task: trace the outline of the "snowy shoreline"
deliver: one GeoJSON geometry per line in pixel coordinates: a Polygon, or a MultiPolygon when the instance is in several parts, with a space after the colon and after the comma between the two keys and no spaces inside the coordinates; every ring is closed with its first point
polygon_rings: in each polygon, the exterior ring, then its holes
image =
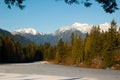
{"type": "Polygon", "coordinates": [[[68,66],[60,65],[48,64],[48,63],[44,61],[45,62],[40,62],[28,63],[12,64],[1,64],[0,67],[0,80],[22,80],[20,79],[25,80],[25,79],[34,80],[49,80],[47,79],[52,80],[120,80],[120,70],[112,70],[100,69],[96,69],[84,68],[68,66]]]}
{"type": "Polygon", "coordinates": [[[31,74],[25,74],[11,73],[0,73],[0,80],[49,80],[47,79],[52,80],[97,80],[99,79],[89,78],[84,78],[72,77],[60,76],[46,75],[40,75],[32,74],[32,77],[31,74]]]}

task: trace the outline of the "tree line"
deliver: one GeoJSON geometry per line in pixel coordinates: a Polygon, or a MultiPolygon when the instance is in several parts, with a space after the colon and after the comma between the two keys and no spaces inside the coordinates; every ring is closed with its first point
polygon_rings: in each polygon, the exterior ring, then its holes
{"type": "Polygon", "coordinates": [[[24,46],[20,44],[21,43],[14,41],[10,36],[6,36],[3,38],[4,37],[0,37],[0,62],[3,63],[10,63],[25,62],[31,62],[37,60],[42,60],[43,58],[42,52],[41,51],[39,47],[40,46],[35,46],[35,44],[33,43],[26,45],[24,45],[24,46]]]}
{"type": "Polygon", "coordinates": [[[57,43],[56,47],[55,62],[69,65],[81,65],[90,67],[102,68],[111,67],[116,65],[120,65],[120,29],[117,28],[117,23],[113,20],[110,25],[110,29],[109,27],[108,31],[104,31],[100,30],[100,26],[93,26],[90,33],[87,33],[86,36],[85,40],[82,39],[81,35],[73,34],[72,32],[71,37],[71,43],[63,42],[62,39],[63,38],[59,39],[58,44],[57,43]]]}
{"type": "Polygon", "coordinates": [[[71,42],[69,43],[62,40],[62,38],[59,39],[57,44],[55,45],[54,46],[47,42],[43,45],[36,45],[33,43],[26,45],[22,45],[18,42],[15,41],[9,36],[4,37],[6,38],[0,37],[0,62],[30,62],[44,60],[48,61],[52,61],[57,64],[74,65],[80,65],[89,66],[87,67],[93,66],[98,68],[102,68],[111,67],[115,65],[120,65],[120,29],[117,28],[117,23],[113,20],[111,23],[110,28],[109,27],[108,31],[101,31],[99,26],[93,26],[90,32],[86,34],[86,38],[83,40],[81,36],[81,35],[76,34],[72,33],[71,36],[71,42]]]}

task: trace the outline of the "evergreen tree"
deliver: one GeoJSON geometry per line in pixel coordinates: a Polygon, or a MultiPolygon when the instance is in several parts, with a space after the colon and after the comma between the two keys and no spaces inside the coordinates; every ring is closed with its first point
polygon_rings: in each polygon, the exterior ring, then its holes
{"type": "Polygon", "coordinates": [[[103,56],[104,66],[107,67],[112,67],[110,66],[114,65],[114,61],[115,53],[117,49],[118,41],[118,36],[116,26],[116,22],[113,20],[111,23],[111,27],[110,27],[108,32],[106,32],[106,41],[104,43],[104,47],[103,56]]]}
{"type": "Polygon", "coordinates": [[[91,40],[91,45],[90,46],[92,50],[91,51],[92,56],[93,54],[93,57],[98,55],[99,54],[100,54],[101,47],[100,34],[100,28],[98,27],[93,27],[91,30],[90,36],[91,40]]]}
{"type": "Polygon", "coordinates": [[[0,63],[1,61],[1,56],[2,58],[1,54],[2,56],[2,52],[3,40],[1,36],[0,35],[0,63]]]}
{"type": "Polygon", "coordinates": [[[25,58],[25,56],[23,52],[23,48],[21,44],[18,42],[16,42],[16,61],[19,62],[24,62],[25,58]]]}
{"type": "Polygon", "coordinates": [[[29,44],[26,48],[25,46],[24,50],[26,61],[27,62],[33,61],[35,56],[35,47],[34,43],[29,44]]]}
{"type": "Polygon", "coordinates": [[[15,45],[14,41],[11,37],[7,36],[6,36],[4,41],[3,52],[3,56],[2,54],[3,61],[8,62],[14,62],[15,60],[15,45]]]}
{"type": "Polygon", "coordinates": [[[120,29],[119,27],[118,34],[118,47],[120,50],[120,29]]]}
{"type": "Polygon", "coordinates": [[[56,56],[59,52],[60,58],[61,56],[61,61],[59,62],[63,63],[63,59],[65,55],[64,48],[64,43],[61,37],[58,41],[57,47],[57,51],[56,56]]]}
{"type": "Polygon", "coordinates": [[[46,42],[44,45],[44,60],[49,60],[51,55],[51,47],[50,43],[46,42]]]}
{"type": "Polygon", "coordinates": [[[90,46],[91,44],[91,40],[89,35],[87,35],[84,43],[84,55],[85,63],[87,64],[91,64],[91,58],[92,60],[91,51],[92,50],[90,46]]]}
{"type": "Polygon", "coordinates": [[[71,33],[71,43],[73,46],[74,38],[74,33],[71,33]]]}
{"type": "Polygon", "coordinates": [[[116,64],[119,64],[120,66],[120,29],[119,27],[118,34],[118,44],[115,56],[115,60],[116,64]]]}
{"type": "Polygon", "coordinates": [[[56,65],[57,64],[61,63],[61,57],[59,51],[56,51],[55,60],[56,65]]]}
{"type": "Polygon", "coordinates": [[[72,63],[71,59],[70,61],[72,55],[71,44],[70,44],[66,42],[64,42],[64,51],[63,49],[64,54],[63,59],[62,59],[64,64],[69,65],[73,64],[72,63]]]}
{"type": "Polygon", "coordinates": [[[52,46],[51,53],[51,60],[55,60],[56,48],[55,46],[52,46]]]}
{"type": "Polygon", "coordinates": [[[85,53],[85,62],[90,65],[91,64],[93,63],[94,64],[98,65],[99,61],[100,63],[101,52],[102,54],[101,50],[102,48],[101,35],[99,26],[97,27],[93,26],[91,30],[90,35],[88,35],[86,36],[85,45],[85,49],[84,47],[85,53]]]}
{"type": "Polygon", "coordinates": [[[78,64],[83,61],[83,42],[81,37],[77,35],[74,41],[72,51],[72,64],[78,64]]]}
{"type": "Polygon", "coordinates": [[[34,59],[35,61],[39,61],[43,60],[44,56],[43,58],[43,52],[44,54],[43,50],[43,46],[41,45],[37,46],[36,45],[35,51],[35,55],[34,59]]]}

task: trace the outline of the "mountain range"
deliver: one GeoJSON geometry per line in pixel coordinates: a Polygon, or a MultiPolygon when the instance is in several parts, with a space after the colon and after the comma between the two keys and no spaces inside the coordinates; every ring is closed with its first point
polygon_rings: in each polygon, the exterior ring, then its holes
{"type": "MultiPolygon", "coordinates": [[[[36,30],[32,28],[22,29],[16,30],[12,32],[7,31],[2,29],[0,29],[0,36],[3,36],[4,37],[8,35],[9,36],[13,38],[14,40],[19,42],[24,45],[34,42],[36,45],[43,44],[46,42],[48,42],[52,44],[53,45],[57,44],[58,41],[61,37],[63,40],[64,41],[69,42],[71,41],[70,37],[71,39],[70,35],[71,37],[71,33],[77,34],[82,36],[83,39],[85,39],[86,33],[90,33],[91,29],[94,25],[85,24],[77,23],[77,22],[75,23],[70,26],[66,26],[59,29],[54,32],[49,34],[45,34],[41,32],[39,32],[36,30]]],[[[101,31],[107,31],[110,26],[110,25],[109,23],[105,23],[103,24],[99,24],[99,28],[100,26],[101,31]]]]}
{"type": "MultiPolygon", "coordinates": [[[[34,42],[34,43],[38,45],[41,44],[45,44],[43,43],[48,42],[52,44],[53,45],[57,44],[57,41],[61,38],[63,38],[63,41],[70,42],[71,38],[70,40],[71,33],[77,34],[81,35],[84,40],[86,33],[90,33],[91,28],[95,25],[84,24],[78,23],[77,22],[75,23],[70,26],[66,26],[59,29],[52,33],[48,34],[41,33],[36,30],[32,28],[22,29],[17,30],[11,33],[15,36],[18,35],[25,37],[25,38],[30,40],[34,42]]],[[[107,31],[110,26],[110,25],[109,23],[105,23],[103,24],[99,24],[99,26],[102,32],[103,29],[103,31],[107,31]]]]}

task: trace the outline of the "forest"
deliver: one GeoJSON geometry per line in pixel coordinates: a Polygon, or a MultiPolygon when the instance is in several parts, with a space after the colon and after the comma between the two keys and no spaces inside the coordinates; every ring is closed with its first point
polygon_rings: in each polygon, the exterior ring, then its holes
{"type": "Polygon", "coordinates": [[[0,63],[21,63],[39,61],[49,61],[54,63],[57,64],[71,65],[78,66],[86,67],[99,68],[111,68],[120,69],[120,29],[117,28],[117,23],[113,20],[109,29],[107,30],[109,31],[101,31],[99,26],[93,26],[90,33],[87,33],[85,39],[82,39],[81,35],[76,35],[78,34],[71,33],[71,41],[70,43],[66,42],[63,41],[62,38],[59,39],[57,45],[54,45],[54,46],[47,42],[43,45],[36,45],[33,43],[26,45],[22,45],[14,40],[9,36],[5,36],[5,37],[0,36],[0,63]]]}

